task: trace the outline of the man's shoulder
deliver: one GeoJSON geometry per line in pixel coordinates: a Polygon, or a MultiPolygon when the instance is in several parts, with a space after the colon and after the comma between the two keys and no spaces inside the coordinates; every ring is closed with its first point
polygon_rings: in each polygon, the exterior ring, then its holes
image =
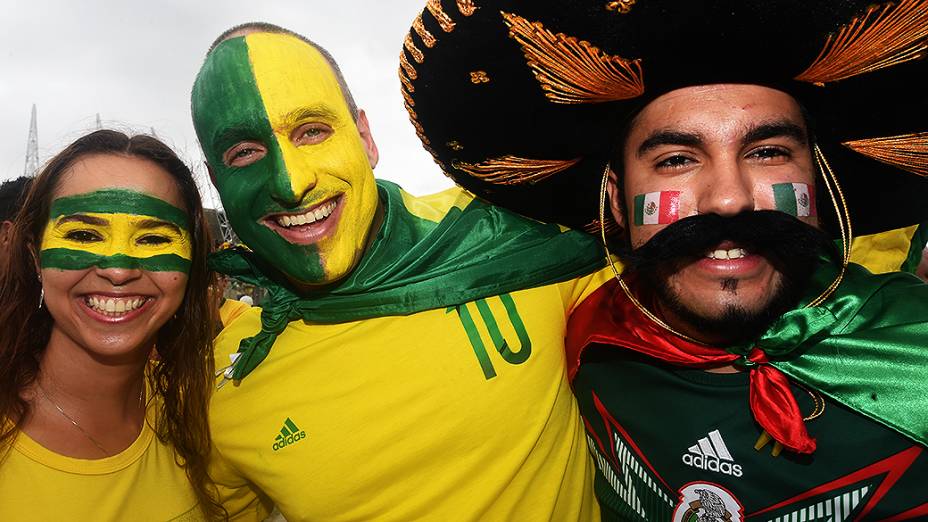
{"type": "Polygon", "coordinates": [[[261,330],[261,308],[254,306],[243,308],[237,308],[234,315],[230,314],[223,316],[223,328],[216,337],[214,344],[214,351],[218,361],[222,356],[237,352],[240,340],[254,335],[261,330]]]}

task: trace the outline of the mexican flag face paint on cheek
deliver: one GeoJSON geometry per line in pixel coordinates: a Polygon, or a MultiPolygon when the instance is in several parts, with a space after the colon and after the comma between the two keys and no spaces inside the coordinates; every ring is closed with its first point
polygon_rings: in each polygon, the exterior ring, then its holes
{"type": "Polygon", "coordinates": [[[636,226],[673,223],[679,219],[679,213],[680,191],[663,191],[637,195],[634,199],[634,223],[636,226]]]}
{"type": "Polygon", "coordinates": [[[43,269],[84,270],[92,267],[103,268],[135,268],[155,272],[177,272],[188,273],[192,257],[192,246],[186,214],[181,210],[158,198],[128,190],[102,190],[85,194],[59,198],[52,205],[48,222],[42,236],[40,262],[43,269]]]}
{"type": "Polygon", "coordinates": [[[796,217],[809,217],[817,215],[816,210],[814,187],[803,183],[782,183],[772,185],[775,201],[776,209],[796,217]]]}

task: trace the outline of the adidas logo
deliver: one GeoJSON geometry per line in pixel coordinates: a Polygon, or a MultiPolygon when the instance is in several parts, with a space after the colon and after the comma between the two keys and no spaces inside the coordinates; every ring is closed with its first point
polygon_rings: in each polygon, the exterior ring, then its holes
{"type": "Polygon", "coordinates": [[[741,477],[743,473],[740,465],[734,463],[733,458],[721,436],[719,430],[714,430],[708,433],[708,437],[701,438],[696,444],[688,448],[688,452],[682,456],[682,463],[695,468],[717,472],[736,477],[741,477]]]}
{"type": "Polygon", "coordinates": [[[298,442],[306,437],[306,433],[298,428],[292,420],[289,417],[285,420],[284,425],[281,429],[279,434],[275,437],[275,442],[272,447],[275,452],[287,446],[298,442]]]}

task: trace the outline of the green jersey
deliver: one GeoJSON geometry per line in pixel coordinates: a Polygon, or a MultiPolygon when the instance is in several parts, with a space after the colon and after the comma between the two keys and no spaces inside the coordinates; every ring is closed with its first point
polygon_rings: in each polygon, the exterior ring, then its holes
{"type": "MultiPolygon", "coordinates": [[[[673,366],[616,347],[595,345],[586,348],[573,384],[588,435],[588,442],[597,465],[595,488],[605,520],[638,520],[695,522],[753,520],[774,521],[911,520],[928,518],[928,455],[925,448],[886,427],[827,398],[823,413],[805,424],[819,446],[811,456],[785,452],[773,458],[770,444],[758,451],[753,448],[761,432],[748,407],[748,373],[718,374],[673,366]]],[[[791,385],[802,412],[807,416],[821,399],[801,386],[791,385]]]]}

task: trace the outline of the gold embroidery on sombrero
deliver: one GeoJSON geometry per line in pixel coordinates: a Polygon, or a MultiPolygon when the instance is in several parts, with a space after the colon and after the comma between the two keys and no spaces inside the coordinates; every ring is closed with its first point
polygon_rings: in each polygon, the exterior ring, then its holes
{"type": "Polygon", "coordinates": [[[403,96],[407,109],[410,109],[415,106],[415,104],[414,100],[410,94],[406,89],[401,89],[401,92],[403,96]]]}
{"type": "Polygon", "coordinates": [[[615,12],[619,14],[626,14],[630,12],[632,7],[636,2],[636,0],[621,0],[617,1],[612,1],[607,3],[606,8],[607,11],[615,12]]]}
{"type": "Polygon", "coordinates": [[[422,40],[426,47],[431,48],[435,45],[437,41],[435,37],[425,28],[421,11],[414,21],[412,27],[422,40]]]}
{"type": "Polygon", "coordinates": [[[406,36],[404,43],[404,47],[410,54],[416,62],[421,64],[424,60],[424,55],[422,51],[416,46],[412,39],[411,33],[406,36]]]}
{"type": "Polygon", "coordinates": [[[401,68],[407,75],[409,79],[414,80],[418,78],[418,73],[410,62],[405,52],[401,51],[400,56],[400,62],[401,68]]]}
{"type": "Polygon", "coordinates": [[[405,71],[401,69],[399,74],[400,78],[402,84],[409,93],[415,92],[415,89],[411,82],[411,80],[406,76],[405,71]]]}
{"type": "Polygon", "coordinates": [[[585,232],[592,234],[597,234],[604,232],[606,236],[611,236],[619,233],[622,229],[608,214],[605,218],[605,225],[598,219],[592,221],[582,227],[585,232]]]}
{"type": "Polygon", "coordinates": [[[490,82],[490,79],[486,72],[482,70],[478,70],[470,72],[470,80],[472,84],[478,85],[488,83],[490,82]]]}
{"type": "Polygon", "coordinates": [[[440,157],[436,151],[428,145],[423,143],[423,148],[432,156],[434,161],[440,168],[443,174],[447,177],[451,178],[452,176],[447,172],[444,164],[441,160],[440,157]]]}
{"type": "Polygon", "coordinates": [[[436,20],[444,32],[452,32],[456,25],[450,17],[443,11],[440,0],[428,0],[426,7],[428,10],[436,20]]]}
{"type": "Polygon", "coordinates": [[[412,123],[416,129],[417,133],[424,133],[424,130],[419,122],[418,122],[414,111],[410,110],[409,111],[413,117],[412,123]]]}
{"type": "Polygon", "coordinates": [[[858,153],[876,160],[924,177],[928,177],[928,132],[917,133],[895,136],[848,141],[841,144],[858,153]]]}
{"type": "Polygon", "coordinates": [[[628,60],[618,56],[608,55],[589,43],[560,33],[555,34],[537,22],[533,23],[517,15],[503,12],[502,16],[510,29],[509,36],[520,44],[528,64],[551,102],[565,104],[596,103],[630,99],[644,94],[643,74],[639,60],[628,60]]]}
{"type": "Polygon", "coordinates": [[[465,16],[470,16],[474,14],[479,7],[474,4],[473,0],[457,0],[457,5],[459,12],[465,16]]]}
{"type": "Polygon", "coordinates": [[[864,15],[856,17],[834,34],[829,35],[821,52],[810,67],[794,79],[822,86],[829,82],[833,82],[925,57],[928,44],[928,0],[901,0],[897,2],[871,6],[864,15]]]}
{"type": "Polygon", "coordinates": [[[565,170],[577,164],[582,158],[567,160],[538,160],[507,155],[499,158],[491,159],[475,164],[453,161],[452,166],[474,177],[490,183],[504,185],[515,185],[540,181],[565,170]]]}

